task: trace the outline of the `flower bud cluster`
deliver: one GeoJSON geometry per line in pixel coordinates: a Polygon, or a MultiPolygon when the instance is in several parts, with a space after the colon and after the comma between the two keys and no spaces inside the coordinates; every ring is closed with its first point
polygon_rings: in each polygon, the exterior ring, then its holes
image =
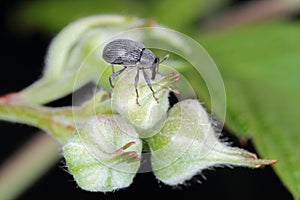
{"type": "Polygon", "coordinates": [[[169,109],[169,101],[168,97],[173,83],[179,80],[178,74],[171,74],[167,76],[157,75],[156,79],[151,82],[154,94],[142,79],[138,86],[138,97],[135,90],[134,81],[136,74],[136,69],[127,69],[118,79],[112,91],[111,101],[112,109],[116,114],[94,116],[76,130],[75,134],[63,148],[64,154],[69,170],[73,175],[79,186],[85,190],[106,192],[126,187],[130,185],[139,168],[142,150],[142,140],[149,146],[151,154],[151,162],[154,173],[158,180],[168,185],[176,185],[184,183],[203,170],[210,167],[223,165],[252,167],[253,168],[276,162],[272,160],[265,160],[257,159],[255,155],[242,149],[230,147],[219,140],[206,111],[197,99],[182,100],[169,109]]]}

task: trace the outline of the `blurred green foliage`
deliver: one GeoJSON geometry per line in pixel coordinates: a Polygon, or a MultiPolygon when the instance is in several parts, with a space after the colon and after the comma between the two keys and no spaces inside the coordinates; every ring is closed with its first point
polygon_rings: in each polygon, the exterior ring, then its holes
{"type": "Polygon", "coordinates": [[[263,157],[274,158],[278,159],[279,163],[274,166],[275,170],[296,197],[300,197],[300,167],[300,155],[296,152],[300,152],[300,127],[297,121],[300,119],[300,109],[299,105],[300,95],[300,81],[299,77],[300,69],[300,22],[279,21],[259,24],[201,36],[201,42],[217,63],[221,72],[225,85],[227,97],[227,119],[226,126],[239,136],[252,138],[257,149],[263,157]]]}
{"type": "MultiPolygon", "coordinates": [[[[213,32],[200,31],[197,22],[204,17],[225,5],[227,1],[216,0],[212,1],[206,0],[197,0],[175,1],[167,0],[161,1],[151,0],[147,1],[129,0],[117,0],[113,2],[99,1],[70,1],[46,0],[44,1],[26,1],[17,8],[13,16],[16,23],[24,28],[38,28],[52,33],[58,31],[68,23],[80,17],[95,14],[105,14],[109,13],[131,15],[156,19],[159,23],[194,36],[204,47],[216,62],[223,76],[227,95],[227,116],[226,127],[242,138],[252,138],[255,145],[261,156],[272,159],[278,159],[279,163],[274,166],[277,173],[293,194],[295,198],[300,198],[300,144],[300,127],[298,121],[300,117],[300,109],[299,105],[300,95],[300,23],[281,19],[224,30],[220,30],[213,32]]],[[[198,86],[201,93],[201,84],[193,77],[193,73],[186,73],[193,81],[194,86],[198,86]]],[[[204,101],[209,101],[209,94],[200,94],[204,101]]]]}
{"type": "Polygon", "coordinates": [[[44,0],[42,1],[25,1],[21,4],[17,6],[13,15],[14,24],[18,24],[18,28],[36,28],[52,32],[57,32],[60,30],[70,22],[81,17],[86,16],[100,14],[121,14],[125,15],[152,18],[162,24],[167,25],[172,28],[183,31],[191,30],[197,21],[207,13],[213,12],[228,1],[220,0],[196,0],[178,1],[166,0],[162,1],[158,0],[114,0],[113,2],[102,0],[92,0],[88,1],[80,0],[66,0],[62,1],[58,0],[44,0]]]}

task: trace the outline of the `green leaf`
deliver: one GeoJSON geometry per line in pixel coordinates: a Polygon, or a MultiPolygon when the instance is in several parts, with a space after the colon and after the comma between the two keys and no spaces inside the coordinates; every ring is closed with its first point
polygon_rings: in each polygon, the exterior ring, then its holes
{"type": "Polygon", "coordinates": [[[37,28],[51,32],[56,32],[72,21],[78,18],[90,15],[107,14],[121,14],[155,19],[161,23],[173,28],[186,31],[186,28],[193,28],[195,23],[202,17],[216,10],[227,3],[229,1],[219,0],[194,0],[178,1],[175,3],[171,0],[161,0],[159,1],[155,0],[143,1],[121,0],[116,0],[112,3],[96,0],[87,2],[83,0],[79,0],[73,1],[69,0],[65,1],[53,0],[36,1],[36,0],[20,3],[13,14],[13,24],[18,24],[19,28],[28,29],[33,28],[37,28]]]}
{"type": "Polygon", "coordinates": [[[101,1],[91,1],[87,2],[82,0],[71,1],[71,0],[64,1],[54,0],[47,0],[43,1],[31,1],[20,3],[13,14],[13,20],[19,24],[21,28],[37,28],[51,32],[57,32],[72,21],[81,17],[85,16],[103,14],[107,14],[122,13],[126,7],[133,8],[137,8],[137,4],[132,6],[133,2],[128,1],[118,0],[113,3],[109,3],[101,1]]]}
{"type": "Polygon", "coordinates": [[[176,1],[176,3],[172,0],[165,0],[155,4],[156,8],[153,9],[155,18],[160,22],[158,23],[164,24],[172,28],[179,30],[184,30],[186,33],[188,28],[194,27],[197,20],[198,20],[219,7],[227,3],[229,1],[222,1],[218,0],[214,1],[204,0],[194,0],[176,1]]]}
{"type": "Polygon", "coordinates": [[[261,157],[265,157],[279,160],[279,163],[274,166],[275,170],[281,179],[291,192],[295,198],[300,198],[300,147],[299,143],[300,139],[300,128],[298,120],[300,119],[300,109],[299,105],[300,95],[300,83],[299,79],[300,67],[300,24],[295,22],[279,21],[253,25],[245,27],[211,33],[201,37],[200,41],[211,55],[218,65],[224,80],[227,96],[227,115],[226,126],[240,137],[251,137],[261,157]]]}

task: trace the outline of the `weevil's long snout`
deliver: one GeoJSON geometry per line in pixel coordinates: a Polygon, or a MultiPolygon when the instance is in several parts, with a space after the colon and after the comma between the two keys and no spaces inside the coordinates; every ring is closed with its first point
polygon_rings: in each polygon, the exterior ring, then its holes
{"type": "Polygon", "coordinates": [[[156,76],[156,74],[158,71],[158,69],[160,61],[159,57],[156,57],[155,60],[152,65],[152,71],[151,80],[154,80],[156,76]]]}
{"type": "Polygon", "coordinates": [[[160,64],[165,61],[169,58],[169,54],[168,54],[166,55],[165,55],[163,59],[162,58],[161,62],[159,57],[156,57],[154,62],[152,66],[152,73],[151,80],[154,80],[157,72],[158,72],[159,64],[160,64]]]}

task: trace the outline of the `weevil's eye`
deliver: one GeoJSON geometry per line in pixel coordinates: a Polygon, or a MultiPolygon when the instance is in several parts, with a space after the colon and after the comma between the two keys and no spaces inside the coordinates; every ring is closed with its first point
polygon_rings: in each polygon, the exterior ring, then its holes
{"type": "Polygon", "coordinates": [[[154,61],[154,65],[155,64],[159,63],[159,58],[157,56],[154,61]]]}

